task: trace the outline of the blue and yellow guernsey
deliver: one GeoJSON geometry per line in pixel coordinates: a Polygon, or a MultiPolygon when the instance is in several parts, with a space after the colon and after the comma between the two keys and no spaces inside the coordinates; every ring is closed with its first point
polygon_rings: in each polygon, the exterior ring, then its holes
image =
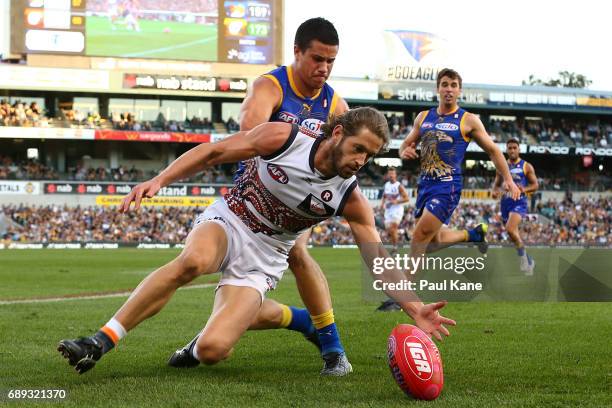
{"type": "MultiPolygon", "coordinates": [[[[315,134],[322,134],[321,126],[328,121],[335,111],[339,97],[335,92],[331,86],[326,83],[313,97],[306,97],[298,90],[293,78],[292,66],[282,66],[263,75],[265,77],[269,79],[277,86],[281,93],[281,98],[268,121],[271,122],[285,122],[299,125],[303,128],[307,128],[315,134]]],[[[243,172],[245,166],[243,162],[239,162],[237,171],[234,177],[234,182],[243,172]]]]}
{"type": "Polygon", "coordinates": [[[282,122],[293,123],[309,129],[314,132],[320,133],[322,124],[326,123],[330,116],[334,113],[338,100],[338,96],[334,91],[332,87],[326,83],[312,98],[306,97],[300,93],[295,84],[293,78],[292,66],[282,66],[263,75],[263,76],[271,80],[278,88],[282,95],[279,103],[275,108],[269,120],[271,122],[282,122]]]}
{"type": "MultiPolygon", "coordinates": [[[[528,180],[526,176],[526,169],[527,163],[524,159],[519,159],[516,163],[512,163],[509,159],[508,164],[511,175],[515,184],[518,186],[526,187],[528,184],[528,180]]],[[[518,200],[526,199],[526,194],[522,193],[518,200]]],[[[511,198],[509,197],[504,197],[504,199],[511,198]]]]}
{"type": "Polygon", "coordinates": [[[448,114],[439,115],[436,108],[431,108],[423,117],[419,126],[421,146],[421,181],[462,181],[462,165],[466,149],[471,139],[464,132],[463,123],[467,113],[464,109],[460,108],[448,114]]]}

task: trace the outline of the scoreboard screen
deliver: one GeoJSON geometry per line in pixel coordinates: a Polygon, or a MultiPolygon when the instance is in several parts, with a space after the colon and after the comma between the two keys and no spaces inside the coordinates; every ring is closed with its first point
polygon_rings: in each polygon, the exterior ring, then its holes
{"type": "Polygon", "coordinates": [[[11,49],[15,53],[53,53],[99,57],[143,58],[260,64],[278,63],[275,59],[275,47],[281,47],[281,30],[275,28],[275,15],[281,15],[282,0],[200,0],[185,2],[161,0],[18,0],[12,3],[11,49]]]}
{"type": "Polygon", "coordinates": [[[58,53],[78,55],[83,55],[85,51],[85,16],[86,12],[84,0],[31,0],[27,1],[16,1],[12,3],[12,12],[18,15],[12,14],[12,24],[18,29],[13,31],[13,50],[28,53],[58,53]]]}
{"type": "Polygon", "coordinates": [[[273,52],[272,21],[272,6],[269,1],[225,1],[222,13],[223,32],[220,36],[219,47],[220,59],[227,62],[259,63],[263,64],[268,63],[273,52]]]}

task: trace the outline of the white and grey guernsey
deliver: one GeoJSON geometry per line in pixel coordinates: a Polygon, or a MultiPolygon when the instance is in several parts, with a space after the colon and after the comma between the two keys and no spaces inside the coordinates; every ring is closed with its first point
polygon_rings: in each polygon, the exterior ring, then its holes
{"type": "Polygon", "coordinates": [[[279,150],[268,156],[259,156],[246,162],[245,170],[237,180],[235,186],[223,197],[229,208],[252,231],[268,242],[272,239],[284,244],[292,244],[299,235],[312,226],[333,216],[341,215],[349,196],[357,185],[356,176],[345,179],[339,176],[325,177],[314,166],[315,153],[324,139],[308,129],[294,124],[287,140],[279,150]]]}
{"type": "Polygon", "coordinates": [[[394,183],[387,181],[384,186],[384,190],[383,194],[385,198],[385,211],[397,211],[404,208],[402,204],[393,204],[390,200],[398,200],[401,198],[400,189],[400,184],[399,180],[394,183]]]}

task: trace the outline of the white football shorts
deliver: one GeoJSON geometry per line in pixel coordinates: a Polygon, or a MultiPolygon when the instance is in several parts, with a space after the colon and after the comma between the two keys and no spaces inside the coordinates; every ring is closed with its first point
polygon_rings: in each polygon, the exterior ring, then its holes
{"type": "Polygon", "coordinates": [[[402,220],[404,213],[404,208],[401,204],[396,206],[393,206],[389,208],[385,209],[384,221],[386,228],[390,223],[395,223],[399,225],[402,220]]]}
{"type": "Polygon", "coordinates": [[[221,265],[220,271],[222,275],[217,288],[226,285],[252,287],[260,293],[263,301],[267,292],[274,289],[288,267],[287,254],[291,245],[276,247],[251,231],[228,207],[224,200],[217,200],[202,213],[197,216],[194,223],[194,227],[204,222],[215,222],[224,228],[228,242],[227,252],[221,265]]]}

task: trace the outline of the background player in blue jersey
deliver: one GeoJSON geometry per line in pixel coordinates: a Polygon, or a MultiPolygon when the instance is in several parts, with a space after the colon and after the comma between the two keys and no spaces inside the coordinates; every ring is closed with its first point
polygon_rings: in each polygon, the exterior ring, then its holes
{"type": "Polygon", "coordinates": [[[519,226],[523,217],[527,214],[528,210],[527,194],[535,192],[539,188],[535,171],[532,165],[519,157],[519,141],[515,139],[511,139],[506,142],[509,169],[515,183],[521,191],[520,197],[516,200],[501,191],[503,180],[499,173],[496,176],[493,189],[493,194],[496,199],[502,196],[500,205],[502,217],[506,229],[517,250],[518,255],[520,258],[520,267],[521,271],[528,275],[532,275],[535,266],[535,262],[527,253],[520,235],[519,226]]]}
{"type": "Polygon", "coordinates": [[[503,154],[487,133],[479,117],[459,107],[457,101],[461,93],[462,85],[462,78],[456,71],[447,68],[440,71],[437,77],[437,87],[439,102],[437,107],[419,113],[414,122],[414,126],[400,148],[400,156],[404,159],[415,159],[419,157],[416,151],[417,142],[421,144],[421,172],[418,187],[415,216],[417,220],[411,243],[411,256],[418,257],[428,252],[461,242],[478,242],[480,251],[486,251],[485,237],[487,230],[487,224],[481,224],[470,230],[454,230],[446,227],[460,199],[462,186],[462,163],[467,146],[472,139],[489,155],[504,183],[510,197],[517,199],[521,193],[513,180],[503,154]]]}
{"type": "MultiPolygon", "coordinates": [[[[321,126],[333,115],[338,116],[348,110],[348,105],[326,82],[330,75],[339,47],[338,33],[332,23],[322,18],[314,18],[305,21],[297,28],[294,45],[295,60],[291,66],[282,66],[262,76],[255,81],[241,107],[240,120],[240,131],[247,131],[265,122],[274,121],[294,123],[308,129],[313,135],[321,133],[321,126]]],[[[307,247],[311,232],[307,232],[297,240],[289,255],[288,263],[295,276],[299,291],[307,310],[285,307],[285,322],[312,320],[316,333],[303,333],[308,339],[318,341],[325,366],[320,374],[339,376],[349,374],[350,366],[336,327],[328,284],[321,268],[308,252],[307,247]]],[[[244,164],[240,163],[236,178],[243,172],[244,164]]],[[[265,310],[272,300],[266,299],[263,306],[265,310]]],[[[312,324],[304,324],[300,327],[311,328],[312,324]]],[[[290,329],[294,324],[288,323],[290,329]]]]}

